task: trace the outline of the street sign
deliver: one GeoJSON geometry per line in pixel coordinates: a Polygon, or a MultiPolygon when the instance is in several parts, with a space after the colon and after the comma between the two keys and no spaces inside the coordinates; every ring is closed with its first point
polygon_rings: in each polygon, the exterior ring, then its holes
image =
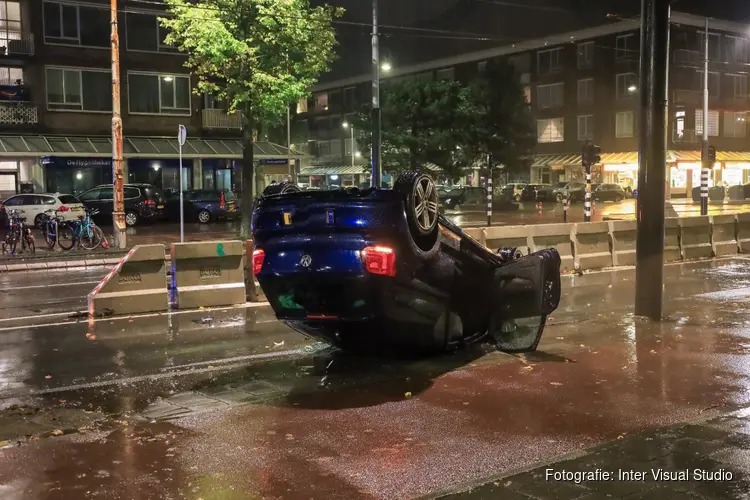
{"type": "Polygon", "coordinates": [[[180,146],[184,146],[187,136],[187,130],[185,126],[183,125],[179,125],[178,130],[178,141],[180,146]]]}

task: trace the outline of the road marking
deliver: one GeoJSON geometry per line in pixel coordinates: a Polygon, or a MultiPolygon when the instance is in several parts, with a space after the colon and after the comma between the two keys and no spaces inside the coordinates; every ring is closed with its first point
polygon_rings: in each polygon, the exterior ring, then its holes
{"type": "Polygon", "coordinates": [[[11,292],[20,290],[35,289],[41,288],[64,287],[83,285],[98,284],[100,280],[90,281],[70,283],[49,284],[41,285],[16,286],[9,288],[0,289],[0,292],[11,292]]]}
{"type": "MultiPolygon", "coordinates": [[[[95,322],[108,321],[120,321],[128,319],[149,318],[163,316],[196,313],[203,313],[215,311],[223,311],[235,309],[242,309],[271,306],[268,302],[263,302],[251,303],[249,302],[241,305],[200,309],[180,310],[167,312],[147,313],[135,315],[106,317],[93,319],[95,322]]],[[[5,331],[12,331],[22,329],[30,329],[44,327],[86,323],[90,320],[86,316],[80,319],[62,322],[34,324],[0,328],[0,332],[5,331]]],[[[43,315],[39,315],[11,318],[6,318],[0,319],[0,323],[4,322],[21,321],[34,318],[49,317],[70,316],[76,314],[87,314],[81,311],[71,311],[73,312],[53,313],[43,315]]]]}
{"type": "Polygon", "coordinates": [[[186,369],[179,366],[175,367],[183,371],[152,374],[117,379],[105,381],[92,382],[30,391],[30,395],[39,395],[73,391],[87,389],[157,380],[181,376],[199,374],[222,370],[226,370],[245,367],[248,361],[289,357],[302,354],[314,354],[315,350],[308,350],[304,348],[270,353],[262,353],[224,360],[219,359],[211,362],[208,367],[195,369],[185,364],[186,369]],[[225,364],[237,359],[241,359],[245,361],[241,363],[225,364]],[[224,366],[214,366],[212,365],[223,365],[224,366]]]}

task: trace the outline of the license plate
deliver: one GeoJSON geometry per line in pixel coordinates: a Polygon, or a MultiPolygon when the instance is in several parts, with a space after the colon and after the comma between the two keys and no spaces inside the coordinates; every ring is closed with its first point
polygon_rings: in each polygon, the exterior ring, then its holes
{"type": "Polygon", "coordinates": [[[78,212],[82,211],[82,208],[81,207],[74,207],[70,210],[74,212],[78,212]]]}
{"type": "Polygon", "coordinates": [[[163,205],[157,205],[157,209],[164,209],[165,206],[163,205]]]}

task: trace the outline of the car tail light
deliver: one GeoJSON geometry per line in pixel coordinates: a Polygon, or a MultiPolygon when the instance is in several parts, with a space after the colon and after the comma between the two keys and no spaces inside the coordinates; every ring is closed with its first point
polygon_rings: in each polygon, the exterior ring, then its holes
{"type": "Polygon", "coordinates": [[[144,204],[148,206],[156,206],[156,202],[154,200],[150,199],[146,199],[145,201],[144,199],[144,204]]]}
{"type": "Polygon", "coordinates": [[[383,246],[371,246],[361,250],[361,257],[367,271],[373,274],[393,277],[396,273],[395,266],[395,253],[392,248],[383,246]]]}
{"type": "Polygon", "coordinates": [[[58,208],[58,211],[63,213],[66,212],[70,211],[69,207],[63,205],[58,208]]]}
{"type": "Polygon", "coordinates": [[[224,209],[226,208],[225,195],[223,191],[221,191],[220,194],[220,209],[224,209]]]}
{"type": "Polygon", "coordinates": [[[261,270],[263,266],[265,254],[264,250],[260,249],[253,250],[252,260],[253,268],[253,274],[257,276],[261,270]]]}

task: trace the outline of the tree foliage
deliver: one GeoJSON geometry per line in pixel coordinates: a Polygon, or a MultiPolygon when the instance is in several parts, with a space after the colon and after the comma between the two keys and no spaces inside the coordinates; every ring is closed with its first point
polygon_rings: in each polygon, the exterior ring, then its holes
{"type": "MultiPolygon", "coordinates": [[[[420,167],[429,161],[443,168],[443,177],[459,178],[469,166],[486,166],[489,158],[494,166],[502,165],[506,171],[518,171],[526,167],[536,145],[536,131],[535,122],[517,75],[511,66],[497,62],[489,62],[484,71],[467,84],[451,81],[408,81],[384,84],[381,102],[382,114],[382,146],[383,168],[391,174],[420,167]]],[[[368,109],[358,115],[358,126],[369,133],[362,136],[359,142],[360,149],[371,150],[372,119],[368,109]]]]}
{"type": "MultiPolygon", "coordinates": [[[[253,155],[253,130],[258,123],[271,124],[281,123],[290,104],[308,95],[309,90],[317,81],[320,74],[328,70],[335,57],[336,38],[331,23],[343,14],[343,9],[327,6],[311,7],[309,0],[202,0],[199,4],[188,0],[165,0],[170,16],[160,18],[161,25],[167,29],[166,41],[188,55],[186,65],[197,79],[196,93],[206,92],[227,103],[228,112],[241,112],[243,119],[243,207],[252,206],[252,184],[254,180],[253,155]]],[[[247,236],[250,213],[247,209],[243,211],[242,236],[247,236]]]]}

